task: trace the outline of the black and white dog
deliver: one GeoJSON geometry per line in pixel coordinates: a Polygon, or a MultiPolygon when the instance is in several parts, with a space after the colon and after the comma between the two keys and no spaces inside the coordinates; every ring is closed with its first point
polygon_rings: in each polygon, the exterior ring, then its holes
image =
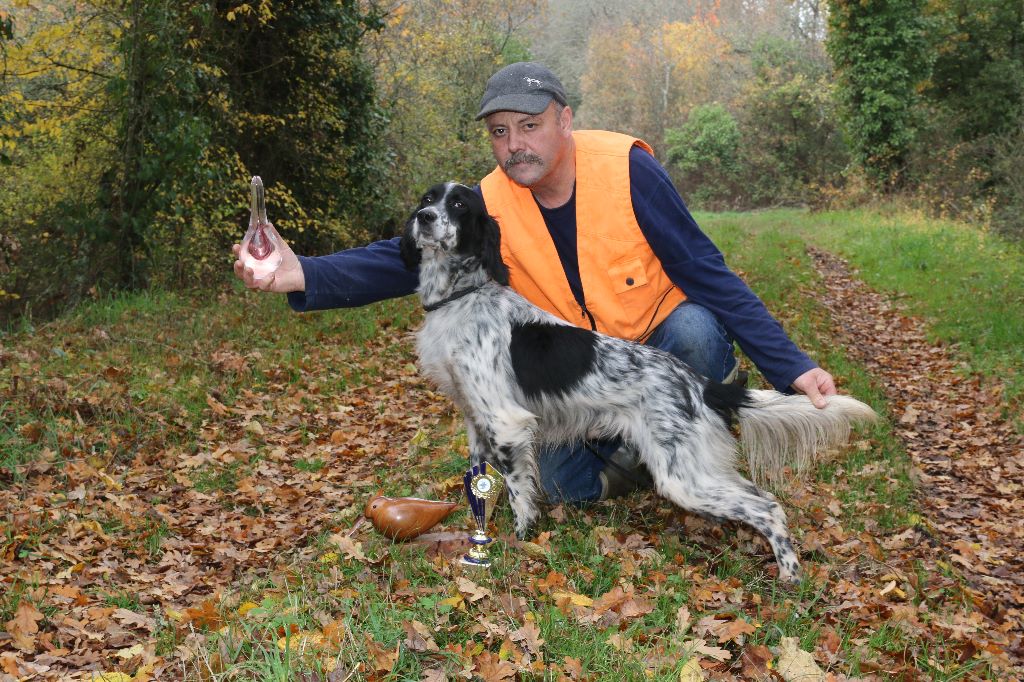
{"type": "Polygon", "coordinates": [[[807,465],[816,451],[846,441],[852,423],[875,418],[872,408],[850,397],[834,396],[826,409],[817,409],[806,397],[720,384],[699,375],[673,356],[660,350],[577,328],[529,303],[508,286],[508,272],[499,253],[499,225],[487,214],[481,197],[469,187],[447,182],[430,188],[406,224],[400,250],[408,268],[419,266],[419,293],[427,314],[416,341],[422,370],[463,412],[473,464],[486,461],[504,473],[518,537],[523,538],[538,515],[539,478],[536,451],[537,446],[620,436],[637,450],[652,475],[657,492],[683,508],[710,517],[745,522],[764,535],[772,546],[782,581],[796,581],[799,569],[784,512],[774,497],[741,476],[736,469],[738,446],[729,426],[738,419],[745,452],[753,474],[780,474],[785,464],[807,465]]]}

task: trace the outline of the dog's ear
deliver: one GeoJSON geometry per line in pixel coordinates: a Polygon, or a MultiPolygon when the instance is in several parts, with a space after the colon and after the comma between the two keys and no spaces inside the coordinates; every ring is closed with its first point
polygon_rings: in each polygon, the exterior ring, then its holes
{"type": "Polygon", "coordinates": [[[500,284],[508,286],[509,282],[509,272],[502,259],[500,247],[500,227],[496,220],[485,212],[479,219],[479,230],[482,237],[481,262],[485,270],[493,280],[500,284]]]}
{"type": "Polygon", "coordinates": [[[400,255],[405,265],[408,270],[413,270],[419,266],[422,258],[422,254],[421,250],[417,245],[412,233],[413,221],[411,220],[407,222],[400,241],[400,255]]]}

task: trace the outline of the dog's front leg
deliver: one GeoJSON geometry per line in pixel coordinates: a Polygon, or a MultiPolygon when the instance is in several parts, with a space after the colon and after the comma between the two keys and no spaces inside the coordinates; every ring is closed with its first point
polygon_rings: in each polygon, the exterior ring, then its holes
{"type": "Polygon", "coordinates": [[[532,413],[517,406],[507,406],[499,409],[482,411],[478,409],[471,417],[467,417],[467,436],[470,442],[471,461],[475,464],[485,461],[497,468],[504,477],[509,499],[515,518],[515,530],[518,538],[527,539],[531,526],[539,519],[539,507],[537,503],[539,488],[539,470],[537,466],[533,444],[533,435],[536,418],[532,413]]]}

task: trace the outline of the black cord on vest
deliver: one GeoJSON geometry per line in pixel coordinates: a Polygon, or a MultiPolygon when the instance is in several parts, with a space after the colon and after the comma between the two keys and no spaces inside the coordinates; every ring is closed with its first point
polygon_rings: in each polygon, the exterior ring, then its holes
{"type": "Polygon", "coordinates": [[[643,332],[634,339],[634,342],[639,343],[645,343],[647,339],[654,331],[651,327],[656,318],[662,304],[675,287],[674,286],[669,288],[658,302],[654,312],[652,314],[651,319],[643,332]]]}

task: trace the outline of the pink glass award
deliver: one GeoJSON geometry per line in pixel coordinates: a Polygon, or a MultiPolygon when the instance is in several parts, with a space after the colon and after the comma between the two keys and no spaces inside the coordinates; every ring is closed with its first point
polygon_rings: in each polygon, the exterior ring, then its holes
{"type": "Polygon", "coordinates": [[[244,266],[253,270],[255,281],[261,281],[277,270],[282,261],[279,239],[275,229],[268,219],[266,213],[264,188],[260,176],[253,176],[251,183],[251,212],[249,226],[241,245],[241,256],[244,266]]]}

